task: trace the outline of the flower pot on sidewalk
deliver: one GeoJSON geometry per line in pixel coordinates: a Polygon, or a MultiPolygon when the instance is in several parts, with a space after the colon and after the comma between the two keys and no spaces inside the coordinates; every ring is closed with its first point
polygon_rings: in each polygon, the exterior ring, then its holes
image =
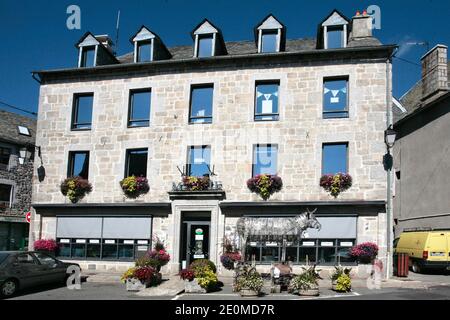
{"type": "Polygon", "coordinates": [[[139,279],[135,278],[129,278],[131,279],[126,279],[126,289],[127,291],[136,292],[143,290],[148,286],[146,284],[141,282],[139,279]]]}
{"type": "Polygon", "coordinates": [[[299,295],[304,296],[319,296],[320,292],[319,293],[319,288],[318,286],[316,287],[312,287],[309,289],[300,289],[299,291],[299,295]]]}
{"type": "Polygon", "coordinates": [[[243,297],[257,297],[259,294],[259,292],[254,290],[248,289],[241,289],[239,292],[240,296],[243,297]]]}

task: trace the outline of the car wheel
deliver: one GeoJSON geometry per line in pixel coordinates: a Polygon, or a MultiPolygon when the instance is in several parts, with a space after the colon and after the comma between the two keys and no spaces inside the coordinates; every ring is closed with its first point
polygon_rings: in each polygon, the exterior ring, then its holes
{"type": "Polygon", "coordinates": [[[14,295],[17,291],[18,289],[18,285],[17,281],[13,279],[9,279],[4,282],[0,288],[0,292],[2,296],[6,297],[10,297],[14,295]]]}
{"type": "Polygon", "coordinates": [[[421,271],[421,269],[418,263],[417,262],[413,262],[412,267],[412,271],[415,273],[420,273],[421,271]]]}

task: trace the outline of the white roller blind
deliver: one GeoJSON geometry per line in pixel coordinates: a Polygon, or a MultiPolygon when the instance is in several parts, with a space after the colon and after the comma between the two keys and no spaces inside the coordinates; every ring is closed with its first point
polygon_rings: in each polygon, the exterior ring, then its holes
{"type": "Polygon", "coordinates": [[[150,239],[151,235],[151,217],[135,217],[127,218],[117,217],[119,218],[111,217],[105,217],[103,224],[103,238],[122,239],[150,239]]]}
{"type": "Polygon", "coordinates": [[[98,217],[58,217],[57,224],[57,238],[100,238],[102,229],[102,218],[98,217]]]}
{"type": "Polygon", "coordinates": [[[320,231],[313,229],[307,229],[307,233],[309,238],[316,239],[355,239],[357,231],[357,217],[317,217],[317,220],[321,223],[322,227],[320,231]]]}

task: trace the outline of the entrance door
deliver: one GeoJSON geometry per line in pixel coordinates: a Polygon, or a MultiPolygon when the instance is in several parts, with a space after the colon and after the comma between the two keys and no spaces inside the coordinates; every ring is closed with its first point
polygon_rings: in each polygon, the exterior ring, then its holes
{"type": "Polygon", "coordinates": [[[209,259],[209,244],[210,222],[190,221],[185,221],[186,229],[186,238],[187,242],[186,251],[186,266],[189,266],[194,260],[201,259],[209,259]]]}

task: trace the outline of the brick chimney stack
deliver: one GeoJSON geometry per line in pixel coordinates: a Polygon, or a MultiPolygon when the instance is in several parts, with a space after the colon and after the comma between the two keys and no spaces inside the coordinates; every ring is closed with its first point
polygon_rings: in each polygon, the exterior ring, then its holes
{"type": "Polygon", "coordinates": [[[365,10],[362,14],[358,11],[354,17],[352,19],[352,29],[351,38],[355,39],[359,38],[363,38],[372,37],[372,18],[365,10]]]}
{"type": "Polygon", "coordinates": [[[441,92],[449,90],[448,77],[447,55],[448,47],[444,45],[438,44],[421,58],[422,64],[422,100],[425,100],[430,97],[441,92]]]}

